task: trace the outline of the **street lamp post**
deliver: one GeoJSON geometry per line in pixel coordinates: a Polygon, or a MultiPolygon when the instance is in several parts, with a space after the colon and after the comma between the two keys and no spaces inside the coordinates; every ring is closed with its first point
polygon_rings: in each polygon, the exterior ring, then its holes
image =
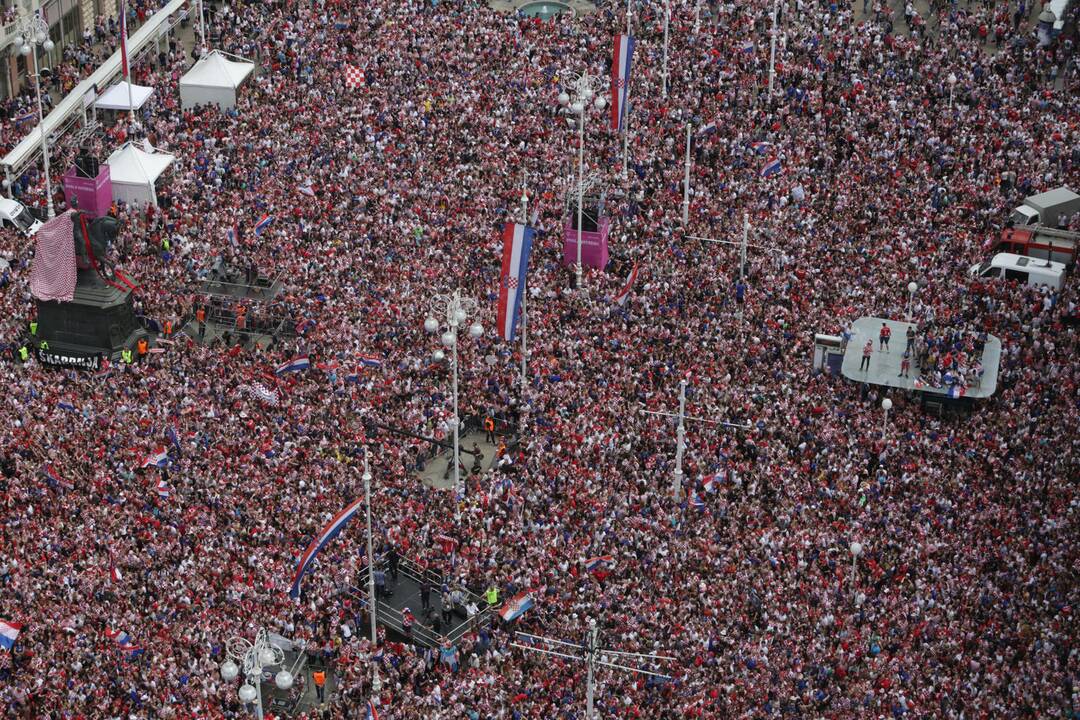
{"type": "Polygon", "coordinates": [[[668,56],[669,34],[670,12],[670,0],[665,0],[664,7],[664,22],[663,53],[662,78],[662,97],[666,99],[668,90],[668,56]]]}
{"type": "Polygon", "coordinates": [[[884,398],[882,402],[882,408],[884,412],[883,431],[883,438],[886,436],[888,423],[888,416],[889,412],[893,405],[893,404],[890,398],[884,398]]]}
{"type": "Polygon", "coordinates": [[[911,323],[913,320],[913,308],[914,298],[919,286],[915,281],[911,281],[907,286],[909,294],[909,300],[907,310],[907,322],[911,323]]]}
{"type": "MultiPolygon", "coordinates": [[[[453,383],[452,387],[453,405],[453,417],[451,422],[453,429],[453,445],[454,489],[459,501],[464,498],[464,489],[461,485],[460,471],[459,430],[460,425],[458,395],[458,327],[479,309],[477,302],[471,298],[462,297],[458,289],[452,295],[444,294],[436,295],[431,304],[432,315],[425,320],[424,327],[427,332],[434,334],[442,327],[434,315],[445,314],[447,329],[441,335],[441,344],[452,351],[453,383]]],[[[479,322],[474,322],[468,329],[469,336],[476,340],[483,335],[483,329],[479,322]]],[[[445,359],[444,351],[436,350],[433,357],[437,362],[445,359]]]]}
{"type": "Polygon", "coordinates": [[[687,122],[686,129],[687,132],[685,150],[684,175],[684,194],[682,206],[682,222],[684,226],[688,223],[689,217],[690,197],[690,181],[691,159],[690,148],[691,150],[691,124],[687,122]]]}
{"type": "Polygon", "coordinates": [[[778,0],[774,0],[772,5],[771,18],[770,47],[770,63],[768,81],[768,97],[770,102],[772,101],[775,71],[775,58],[777,34],[778,8],[778,0]]]}
{"type": "Polygon", "coordinates": [[[949,86],[950,92],[950,110],[952,110],[953,106],[954,91],[955,85],[957,82],[957,78],[954,73],[950,73],[946,79],[949,86]]]}
{"type": "Polygon", "coordinates": [[[32,56],[33,77],[35,81],[38,111],[38,128],[44,167],[47,198],[47,212],[50,219],[55,217],[48,146],[43,125],[44,118],[40,78],[36,48],[39,44],[48,53],[52,52],[54,45],[48,35],[49,28],[45,20],[38,15],[20,17],[14,44],[21,54],[32,56]]]}
{"type": "MultiPolygon", "coordinates": [[[[243,673],[244,683],[239,689],[238,697],[245,704],[255,703],[256,716],[259,720],[263,720],[263,710],[261,686],[264,669],[268,667],[282,666],[284,662],[284,652],[270,642],[268,632],[261,627],[253,643],[241,637],[230,638],[226,644],[227,658],[219,668],[223,680],[230,683],[243,673]]],[[[274,680],[276,687],[286,691],[293,687],[295,677],[291,671],[283,667],[275,675],[274,680]]]]}
{"type": "Polygon", "coordinates": [[[584,136],[586,115],[590,104],[600,111],[606,106],[606,99],[597,93],[602,84],[603,78],[585,73],[568,75],[575,78],[567,84],[567,88],[558,97],[559,104],[579,117],[578,179],[576,273],[576,283],[579,290],[582,285],[582,236],[584,177],[584,136]]]}
{"type": "Polygon", "coordinates": [[[863,547],[861,543],[856,541],[856,542],[851,543],[850,550],[852,557],[851,580],[850,582],[852,591],[854,592],[855,584],[855,578],[857,567],[856,565],[858,557],[863,553],[863,547]]]}
{"type": "MultiPolygon", "coordinates": [[[[377,602],[373,558],[373,540],[371,514],[371,495],[370,486],[372,477],[369,466],[369,453],[365,449],[363,478],[364,485],[366,509],[366,517],[369,607],[371,639],[373,653],[377,643],[377,602]]],[[[377,663],[372,663],[372,694],[377,696],[381,690],[381,681],[379,676],[377,663]]]]}

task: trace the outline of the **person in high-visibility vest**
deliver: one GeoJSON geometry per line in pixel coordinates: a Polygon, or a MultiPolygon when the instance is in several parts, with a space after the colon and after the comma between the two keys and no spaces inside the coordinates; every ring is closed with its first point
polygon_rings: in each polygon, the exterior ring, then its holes
{"type": "Polygon", "coordinates": [[[490,416],[485,416],[483,423],[486,435],[486,442],[494,444],[496,443],[495,428],[495,424],[494,419],[490,416]]]}
{"type": "Polygon", "coordinates": [[[164,324],[164,333],[167,338],[171,337],[173,324],[171,319],[167,319],[164,324]]]}
{"type": "Polygon", "coordinates": [[[23,345],[18,349],[19,357],[20,361],[24,363],[28,361],[29,357],[29,350],[27,346],[23,345]]]}
{"type": "Polygon", "coordinates": [[[324,701],[324,689],[326,677],[324,671],[321,670],[317,670],[313,672],[312,676],[315,687],[319,703],[322,704],[324,701]]]}
{"type": "Polygon", "coordinates": [[[29,324],[29,328],[31,336],[36,336],[38,325],[37,321],[31,321],[29,324]]]}
{"type": "Polygon", "coordinates": [[[489,606],[493,606],[498,604],[498,588],[493,585],[486,590],[485,595],[486,600],[489,606]]]}
{"type": "Polygon", "coordinates": [[[206,320],[206,309],[200,306],[196,311],[196,319],[199,324],[198,334],[200,342],[204,338],[205,334],[206,320]]]}
{"type": "Polygon", "coordinates": [[[124,363],[129,364],[133,363],[133,354],[130,349],[126,349],[121,352],[121,358],[124,363]]]}

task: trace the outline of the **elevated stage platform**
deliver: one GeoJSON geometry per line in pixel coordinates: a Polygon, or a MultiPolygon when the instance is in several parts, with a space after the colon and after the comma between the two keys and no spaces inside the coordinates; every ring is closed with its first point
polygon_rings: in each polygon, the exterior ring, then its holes
{"type": "MultiPolygon", "coordinates": [[[[906,332],[911,323],[884,318],[868,316],[857,319],[852,326],[852,335],[843,357],[841,372],[844,377],[854,381],[918,392],[928,396],[949,398],[947,387],[916,386],[920,370],[916,365],[917,358],[913,357],[909,377],[899,377],[902,356],[906,345],[906,332]],[[879,333],[882,323],[886,323],[892,331],[889,351],[879,350],[879,333]],[[868,339],[873,341],[873,351],[868,370],[860,370],[863,346],[868,339]]],[[[990,335],[984,347],[982,361],[984,371],[981,381],[967,386],[963,397],[973,399],[984,399],[990,397],[996,390],[1002,348],[1000,338],[990,335]]]]}

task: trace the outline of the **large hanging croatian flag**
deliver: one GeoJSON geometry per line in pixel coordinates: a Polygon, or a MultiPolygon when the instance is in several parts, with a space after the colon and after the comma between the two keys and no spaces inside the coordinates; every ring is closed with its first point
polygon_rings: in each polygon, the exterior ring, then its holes
{"type": "Polygon", "coordinates": [[[632,58],[634,43],[633,37],[625,34],[619,34],[615,38],[611,76],[611,129],[622,130],[624,117],[628,99],[632,58]]]}
{"type": "Polygon", "coordinates": [[[515,620],[529,610],[534,606],[534,601],[532,595],[527,592],[521,592],[505,604],[498,612],[499,616],[506,622],[510,622],[515,620]]]}
{"type": "Polygon", "coordinates": [[[294,599],[299,598],[301,580],[321,550],[338,535],[344,526],[349,522],[362,506],[363,502],[362,497],[349,505],[340,512],[316,535],[303,554],[300,559],[293,577],[289,594],[294,599]]]}
{"type": "Polygon", "coordinates": [[[498,308],[498,324],[500,333],[505,341],[509,342],[513,340],[518,319],[521,299],[524,290],[529,256],[535,233],[533,228],[517,223],[506,223],[503,232],[504,247],[503,252],[498,308]]]}
{"type": "Polygon", "coordinates": [[[126,45],[127,38],[126,19],[126,3],[122,3],[120,15],[120,38],[122,69],[122,74],[125,80],[130,83],[130,79],[129,64],[126,45]]]}

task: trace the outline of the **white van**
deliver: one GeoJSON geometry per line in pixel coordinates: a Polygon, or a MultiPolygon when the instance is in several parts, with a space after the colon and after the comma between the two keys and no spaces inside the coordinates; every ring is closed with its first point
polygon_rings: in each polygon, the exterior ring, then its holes
{"type": "Polygon", "coordinates": [[[997,253],[993,258],[978,265],[973,265],[969,270],[970,275],[985,278],[1002,278],[1008,280],[1017,280],[1027,285],[1036,286],[1046,285],[1059,291],[1064,284],[1066,266],[1062,263],[1009,253],[997,253]]]}
{"type": "Polygon", "coordinates": [[[0,225],[11,224],[26,236],[31,237],[42,227],[43,223],[35,218],[21,203],[9,198],[0,197],[0,225]]]}

